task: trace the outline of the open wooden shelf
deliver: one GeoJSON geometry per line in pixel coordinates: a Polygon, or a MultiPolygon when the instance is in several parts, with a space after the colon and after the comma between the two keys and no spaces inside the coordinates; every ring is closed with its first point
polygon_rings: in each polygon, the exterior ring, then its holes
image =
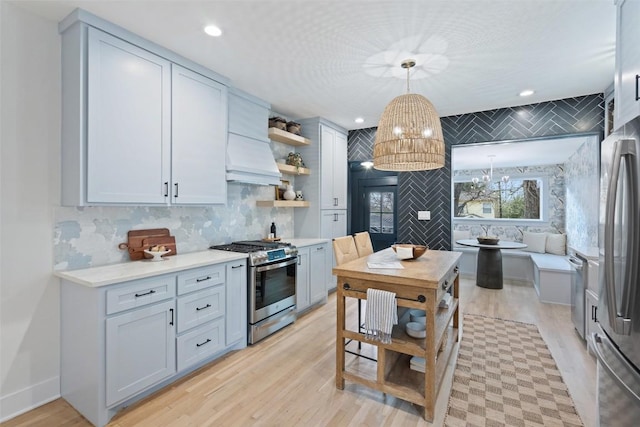
{"type": "Polygon", "coordinates": [[[295,175],[310,175],[311,172],[310,169],[302,167],[298,168],[298,167],[286,164],[281,163],[277,163],[278,168],[280,172],[284,174],[295,175]]]}
{"type": "Polygon", "coordinates": [[[309,207],[310,203],[308,201],[282,200],[268,200],[264,201],[256,201],[256,205],[262,207],[285,207],[304,208],[309,207]]]}
{"type": "Polygon", "coordinates": [[[268,135],[270,139],[276,141],[290,145],[295,146],[306,146],[311,144],[310,140],[301,136],[276,128],[268,128],[268,135]]]}

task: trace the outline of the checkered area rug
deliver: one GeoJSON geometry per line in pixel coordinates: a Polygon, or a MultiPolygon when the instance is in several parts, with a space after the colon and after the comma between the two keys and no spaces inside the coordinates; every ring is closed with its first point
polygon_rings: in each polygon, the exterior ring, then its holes
{"type": "Polygon", "coordinates": [[[445,427],[551,426],[575,427],[583,425],[549,350],[535,325],[466,314],[464,318],[463,333],[445,420],[445,427]]]}

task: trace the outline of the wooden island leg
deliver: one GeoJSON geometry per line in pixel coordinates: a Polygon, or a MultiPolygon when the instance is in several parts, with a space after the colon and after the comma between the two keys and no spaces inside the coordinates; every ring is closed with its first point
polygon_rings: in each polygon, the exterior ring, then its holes
{"type": "Polygon", "coordinates": [[[345,382],[343,374],[345,369],[345,345],[343,333],[346,326],[345,317],[345,298],[342,287],[342,282],[338,276],[337,284],[338,282],[337,291],[337,311],[336,334],[336,388],[342,390],[344,389],[345,382]]]}

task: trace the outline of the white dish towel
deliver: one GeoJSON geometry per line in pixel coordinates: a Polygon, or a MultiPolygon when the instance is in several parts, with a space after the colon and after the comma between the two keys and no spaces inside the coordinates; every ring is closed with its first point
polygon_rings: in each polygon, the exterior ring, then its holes
{"type": "Polygon", "coordinates": [[[396,293],[370,288],[367,291],[367,300],[364,327],[365,327],[365,336],[367,339],[380,341],[387,344],[391,342],[391,336],[393,325],[398,324],[397,310],[396,293]]]}

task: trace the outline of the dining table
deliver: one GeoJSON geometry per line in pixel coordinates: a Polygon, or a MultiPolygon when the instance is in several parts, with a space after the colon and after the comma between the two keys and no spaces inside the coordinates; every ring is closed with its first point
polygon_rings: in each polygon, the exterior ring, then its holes
{"type": "Polygon", "coordinates": [[[429,422],[433,421],[436,398],[446,370],[459,338],[459,266],[460,252],[428,250],[419,258],[400,260],[391,247],[378,252],[341,264],[332,269],[337,278],[336,385],[339,390],[345,389],[345,381],[357,383],[413,403],[422,407],[422,416],[429,422]],[[365,299],[370,288],[394,293],[398,312],[398,323],[393,328],[390,342],[382,342],[366,336],[359,326],[348,327],[346,323],[346,298],[365,299]],[[424,310],[426,335],[418,338],[408,335],[405,327],[411,320],[409,309],[424,310]],[[344,348],[351,340],[376,346],[376,359],[359,357],[344,348]]]}
{"type": "Polygon", "coordinates": [[[527,247],[525,243],[500,240],[494,244],[479,243],[478,239],[462,239],[456,241],[456,243],[465,246],[475,247],[479,248],[477,257],[476,278],[476,285],[480,287],[491,289],[503,289],[503,284],[502,249],[522,249],[527,247]]]}

